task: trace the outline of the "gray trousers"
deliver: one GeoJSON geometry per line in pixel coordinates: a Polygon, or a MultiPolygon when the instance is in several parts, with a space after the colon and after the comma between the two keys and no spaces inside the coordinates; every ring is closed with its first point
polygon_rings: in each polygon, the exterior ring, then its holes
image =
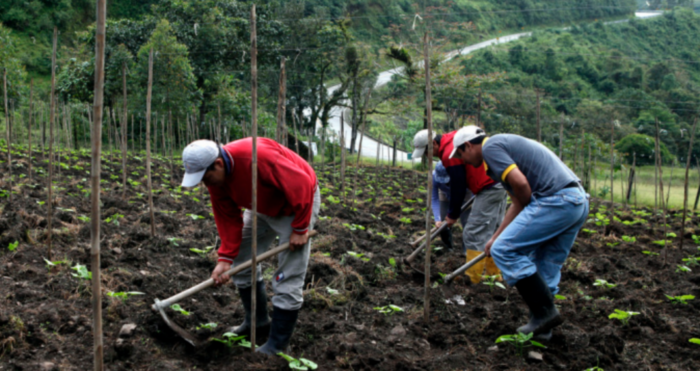
{"type": "MultiPolygon", "coordinates": [[[[301,308],[303,301],[303,286],[310,256],[311,238],[302,249],[293,251],[285,250],[278,255],[278,267],[274,274],[272,281],[272,287],[274,294],[272,301],[273,306],[286,310],[297,310],[301,308]]],[[[280,244],[288,242],[292,231],[291,224],[295,216],[272,217],[258,213],[257,242],[258,240],[257,255],[261,254],[268,250],[278,236],[280,244]]],[[[244,224],[242,232],[242,240],[238,256],[233,261],[234,267],[244,263],[251,259],[252,225],[252,211],[246,209],[243,216],[244,224]]],[[[247,288],[251,286],[251,269],[247,269],[232,277],[234,283],[240,288],[247,288]]],[[[320,187],[315,191],[312,215],[308,231],[311,231],[317,220],[320,209],[321,201],[320,187]]],[[[263,279],[260,264],[257,266],[257,279],[259,283],[263,279]]]]}
{"type": "Polygon", "coordinates": [[[504,218],[507,201],[507,193],[501,184],[497,184],[490,188],[483,190],[477,194],[471,209],[464,213],[462,217],[463,219],[465,214],[467,219],[466,224],[462,218],[463,232],[463,251],[466,255],[466,250],[484,251],[485,245],[495,232],[504,218]]]}

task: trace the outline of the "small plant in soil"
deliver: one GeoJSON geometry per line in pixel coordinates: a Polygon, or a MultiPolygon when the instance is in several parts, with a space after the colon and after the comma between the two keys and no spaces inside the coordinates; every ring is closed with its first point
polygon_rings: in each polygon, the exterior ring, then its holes
{"type": "Polygon", "coordinates": [[[207,324],[202,324],[196,327],[196,330],[206,329],[207,330],[213,330],[217,328],[218,324],[216,323],[205,323],[207,324]]]}
{"type": "Polygon", "coordinates": [[[47,270],[51,270],[52,268],[61,264],[65,264],[69,262],[67,260],[51,261],[45,258],[44,257],[44,262],[45,260],[47,270]]]}
{"type": "Polygon", "coordinates": [[[145,295],[145,293],[141,292],[108,292],[107,295],[114,298],[118,298],[122,300],[122,302],[126,302],[126,301],[130,296],[139,295],[145,295]]]}
{"type": "Polygon", "coordinates": [[[643,254],[651,256],[659,256],[659,253],[654,252],[646,250],[642,251],[643,254]]]}
{"type": "Polygon", "coordinates": [[[16,242],[9,243],[8,248],[11,252],[17,249],[18,245],[18,241],[14,241],[16,242]]]}
{"type": "Polygon", "coordinates": [[[609,315],[609,319],[617,319],[621,322],[623,326],[628,326],[630,320],[632,316],[638,315],[641,313],[637,312],[629,311],[625,311],[617,309],[615,309],[614,313],[613,313],[609,315]]]}
{"type": "Polygon", "coordinates": [[[90,221],[90,217],[82,215],[77,217],[80,221],[87,223],[90,221]]]}
{"type": "Polygon", "coordinates": [[[674,296],[664,295],[674,304],[680,304],[687,305],[689,300],[694,300],[696,296],[690,295],[686,295],[674,296]]]}
{"type": "Polygon", "coordinates": [[[692,271],[689,267],[682,265],[677,265],[677,267],[675,271],[677,273],[688,273],[692,271]]]}
{"type": "Polygon", "coordinates": [[[85,265],[78,264],[70,269],[76,271],[76,273],[73,273],[72,276],[86,280],[91,280],[92,278],[92,272],[88,271],[85,265]]]}
{"type": "Polygon", "coordinates": [[[378,307],[374,307],[374,309],[387,316],[391,316],[396,313],[405,311],[400,307],[396,306],[392,304],[390,304],[390,305],[378,307]]]}
{"type": "Polygon", "coordinates": [[[204,218],[206,217],[195,214],[186,214],[186,216],[192,218],[193,220],[197,220],[206,219],[204,218]]]}
{"type": "Polygon", "coordinates": [[[343,223],[343,227],[344,226],[354,232],[354,231],[361,230],[365,230],[365,227],[360,225],[355,224],[343,223]]]}
{"type": "Polygon", "coordinates": [[[596,286],[602,287],[608,289],[609,289],[613,288],[617,286],[617,284],[610,283],[607,281],[603,279],[596,279],[596,280],[593,285],[596,286]]]}
{"type": "Polygon", "coordinates": [[[288,362],[289,369],[294,370],[305,371],[310,370],[316,370],[318,367],[318,365],[312,361],[308,360],[309,359],[301,358],[297,359],[282,352],[276,354],[283,358],[288,362]]]}
{"type": "Polygon", "coordinates": [[[414,208],[407,207],[402,209],[402,212],[406,213],[410,213],[414,211],[416,209],[414,208]]]}
{"type": "Polygon", "coordinates": [[[410,218],[406,217],[402,217],[399,221],[404,224],[408,224],[412,223],[412,220],[410,218]]]}
{"type": "Polygon", "coordinates": [[[690,255],[686,258],[682,259],[683,262],[686,263],[687,266],[696,266],[700,265],[700,257],[692,256],[694,255],[690,255]]]}
{"type": "Polygon", "coordinates": [[[203,257],[204,257],[215,247],[213,246],[208,246],[203,249],[194,248],[190,248],[190,252],[191,251],[198,254],[203,257]]]}
{"type": "Polygon", "coordinates": [[[697,345],[700,345],[700,339],[698,338],[691,338],[690,340],[689,338],[689,342],[697,345]]]}
{"type": "Polygon", "coordinates": [[[222,338],[224,339],[214,338],[209,339],[212,341],[220,342],[224,344],[230,348],[237,346],[249,348],[251,347],[250,341],[245,340],[246,335],[238,335],[231,332],[227,332],[222,335],[222,338]]]}
{"type": "Polygon", "coordinates": [[[370,261],[370,258],[367,258],[363,256],[366,255],[362,253],[358,253],[350,251],[346,254],[352,257],[357,259],[361,259],[362,261],[366,262],[370,261]]]}
{"type": "Polygon", "coordinates": [[[490,293],[493,290],[494,286],[497,287],[501,288],[505,290],[506,288],[502,283],[497,281],[497,279],[501,276],[499,275],[482,275],[482,283],[485,285],[489,286],[490,293]]]}
{"type": "Polygon", "coordinates": [[[104,220],[105,223],[112,223],[118,226],[119,226],[119,220],[120,218],[124,218],[124,215],[120,214],[115,214],[109,217],[104,220]]]}
{"type": "Polygon", "coordinates": [[[589,234],[593,234],[597,233],[597,231],[584,228],[583,230],[582,228],[582,232],[589,234]]]}
{"type": "Polygon", "coordinates": [[[191,313],[185,310],[178,304],[173,304],[169,307],[173,310],[180,313],[181,314],[187,316],[189,316],[191,313]]]}
{"type": "Polygon", "coordinates": [[[532,340],[533,333],[526,334],[518,333],[519,334],[507,335],[502,335],[497,338],[495,342],[496,344],[503,343],[508,343],[513,345],[516,349],[516,353],[519,355],[523,355],[524,349],[533,346],[547,349],[544,345],[536,341],[532,340]]]}
{"type": "Polygon", "coordinates": [[[339,293],[339,291],[335,289],[329,288],[331,287],[326,287],[326,291],[331,295],[338,295],[339,293]]]}
{"type": "Polygon", "coordinates": [[[181,240],[181,238],[173,237],[167,238],[167,240],[174,246],[179,246],[179,244],[177,242],[181,240]]]}
{"type": "Polygon", "coordinates": [[[583,371],[603,371],[605,370],[597,366],[594,367],[590,368],[589,368],[583,371]]]}

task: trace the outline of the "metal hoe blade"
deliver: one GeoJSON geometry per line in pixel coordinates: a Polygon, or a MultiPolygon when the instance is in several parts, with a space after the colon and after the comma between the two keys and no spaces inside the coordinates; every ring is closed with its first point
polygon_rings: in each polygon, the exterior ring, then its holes
{"type": "Polygon", "coordinates": [[[159,305],[160,301],[156,298],[155,300],[156,305],[153,307],[157,308],[161,316],[165,322],[168,326],[185,340],[193,346],[198,348],[202,344],[201,340],[187,331],[182,328],[174,322],[170,321],[162,306],[159,305]]]}

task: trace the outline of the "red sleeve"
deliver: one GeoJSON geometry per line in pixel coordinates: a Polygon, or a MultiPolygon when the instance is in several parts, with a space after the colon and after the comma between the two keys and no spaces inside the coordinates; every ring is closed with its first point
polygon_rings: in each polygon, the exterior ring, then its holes
{"type": "Polygon", "coordinates": [[[276,158],[260,159],[263,161],[267,160],[276,161],[270,165],[270,172],[261,172],[261,176],[267,178],[262,180],[268,182],[283,192],[287,201],[292,207],[294,211],[294,218],[291,225],[294,234],[302,234],[307,233],[311,219],[313,208],[313,201],[316,185],[316,181],[315,177],[307,173],[296,164],[286,157],[282,156],[277,156],[276,158]]]}
{"type": "Polygon", "coordinates": [[[242,237],[243,222],[242,211],[238,206],[223,190],[218,187],[208,187],[211,199],[215,221],[221,241],[221,245],[218,251],[218,261],[225,261],[231,263],[238,255],[242,237]]]}

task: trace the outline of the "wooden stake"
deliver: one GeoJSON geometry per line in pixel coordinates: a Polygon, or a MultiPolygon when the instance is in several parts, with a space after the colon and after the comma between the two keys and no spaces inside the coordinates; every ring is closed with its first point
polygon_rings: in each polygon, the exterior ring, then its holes
{"type": "Polygon", "coordinates": [[[29,182],[33,181],[32,180],[32,123],[34,118],[33,109],[33,77],[30,81],[30,96],[29,111],[28,134],[28,174],[29,182]]]}
{"type": "Polygon", "coordinates": [[[153,74],[153,49],[151,48],[149,55],[149,64],[148,68],[149,72],[148,77],[147,100],[146,113],[146,156],[147,162],[146,167],[147,181],[149,212],[151,225],[150,226],[151,236],[155,236],[155,220],[153,206],[152,181],[151,174],[151,141],[150,137],[151,117],[151,104],[152,96],[153,74]]]}
{"type": "Polygon", "coordinates": [[[339,140],[341,156],[340,175],[340,195],[343,202],[345,199],[344,187],[345,183],[345,147],[344,122],[344,110],[341,110],[340,117],[340,135],[339,140]]]}
{"type": "Polygon", "coordinates": [[[615,121],[613,120],[611,127],[610,151],[610,197],[611,201],[610,210],[610,222],[612,223],[614,216],[614,133],[615,121]]]}
{"type": "Polygon", "coordinates": [[[51,106],[50,111],[49,138],[49,166],[48,189],[47,211],[48,225],[48,260],[52,260],[52,220],[53,218],[52,205],[53,191],[52,193],[53,183],[53,147],[54,141],[53,128],[54,126],[56,105],[55,98],[55,84],[57,37],[57,27],[54,27],[52,61],[51,80],[50,103],[51,106]]]}
{"type": "Polygon", "coordinates": [[[250,22],[251,28],[251,108],[252,130],[252,226],[251,249],[251,286],[252,290],[251,299],[251,321],[252,325],[251,336],[251,351],[255,353],[256,345],[256,333],[255,329],[257,305],[257,269],[257,229],[258,225],[257,216],[257,186],[258,168],[257,145],[257,91],[258,85],[257,56],[256,14],[256,7],[253,3],[251,10],[251,18],[250,22]]]}
{"type": "Polygon", "coordinates": [[[277,109],[277,127],[276,140],[281,144],[285,145],[286,139],[285,119],[286,115],[286,82],[285,59],[284,55],[281,60],[281,66],[279,84],[278,104],[277,109]]]}
{"type": "Polygon", "coordinates": [[[667,240],[666,209],[667,209],[663,196],[664,194],[663,187],[663,179],[662,158],[662,154],[660,153],[658,141],[659,135],[659,131],[658,118],[655,123],[656,123],[656,129],[657,147],[656,156],[657,166],[659,170],[659,187],[662,212],[663,233],[664,247],[664,259],[663,266],[665,266],[667,261],[668,249],[666,242],[667,240]]]}
{"type": "MultiPolygon", "coordinates": [[[[426,98],[426,115],[428,130],[428,139],[427,160],[428,168],[427,175],[427,194],[432,194],[432,156],[433,151],[432,130],[432,104],[430,74],[430,62],[428,50],[428,33],[426,32],[424,36],[423,48],[426,90],[425,94],[426,98]]],[[[426,237],[425,260],[424,272],[425,276],[424,285],[424,320],[426,324],[429,323],[430,305],[429,297],[430,291],[430,279],[431,231],[432,220],[431,201],[426,196],[426,210],[425,214],[426,222],[426,237]]]]}
{"type": "Polygon", "coordinates": [[[626,199],[626,202],[629,203],[630,201],[631,196],[635,177],[636,169],[636,153],[633,153],[633,163],[631,168],[630,171],[628,179],[628,187],[626,199]]]}
{"type": "Polygon", "coordinates": [[[10,126],[8,106],[7,81],[7,68],[4,68],[3,71],[4,98],[5,118],[6,129],[7,147],[7,160],[8,166],[7,166],[9,178],[8,176],[8,194],[9,202],[12,202],[12,180],[11,157],[11,143],[10,126]]]}
{"type": "Polygon", "coordinates": [[[102,310],[101,297],[100,252],[100,186],[101,164],[101,129],[103,109],[104,72],[106,19],[106,0],[97,0],[97,14],[96,25],[94,103],[93,137],[91,139],[92,147],[91,170],[91,253],[92,287],[93,330],[94,342],[94,371],[100,371],[104,370],[103,358],[102,310]]]}
{"type": "Polygon", "coordinates": [[[676,163],[676,159],[674,158],[673,162],[671,164],[671,168],[669,180],[668,189],[666,193],[666,197],[665,204],[668,208],[669,201],[670,199],[670,195],[673,182],[673,176],[672,178],[674,168],[675,168],[676,163]]]}
{"type": "Polygon", "coordinates": [[[126,71],[126,62],[124,62],[122,68],[123,91],[122,114],[122,171],[123,175],[122,194],[122,198],[126,200],[127,182],[127,171],[126,167],[127,153],[127,127],[128,123],[127,104],[127,94],[126,71]]]}
{"type": "Polygon", "coordinates": [[[691,135],[690,139],[685,171],[684,192],[683,214],[682,219],[682,224],[681,233],[679,234],[680,242],[680,251],[683,251],[684,238],[685,232],[686,220],[688,205],[687,206],[688,196],[688,184],[689,172],[691,161],[693,144],[695,131],[698,119],[696,115],[693,126],[691,130],[691,135]]]}
{"type": "MultiPolygon", "coordinates": [[[[654,183],[655,187],[654,192],[654,213],[656,216],[658,205],[658,171],[659,173],[658,164],[659,166],[657,153],[659,150],[659,142],[658,129],[657,129],[655,133],[655,174],[654,183]]],[[[657,128],[658,128],[658,118],[655,118],[655,124],[657,128]]]]}

